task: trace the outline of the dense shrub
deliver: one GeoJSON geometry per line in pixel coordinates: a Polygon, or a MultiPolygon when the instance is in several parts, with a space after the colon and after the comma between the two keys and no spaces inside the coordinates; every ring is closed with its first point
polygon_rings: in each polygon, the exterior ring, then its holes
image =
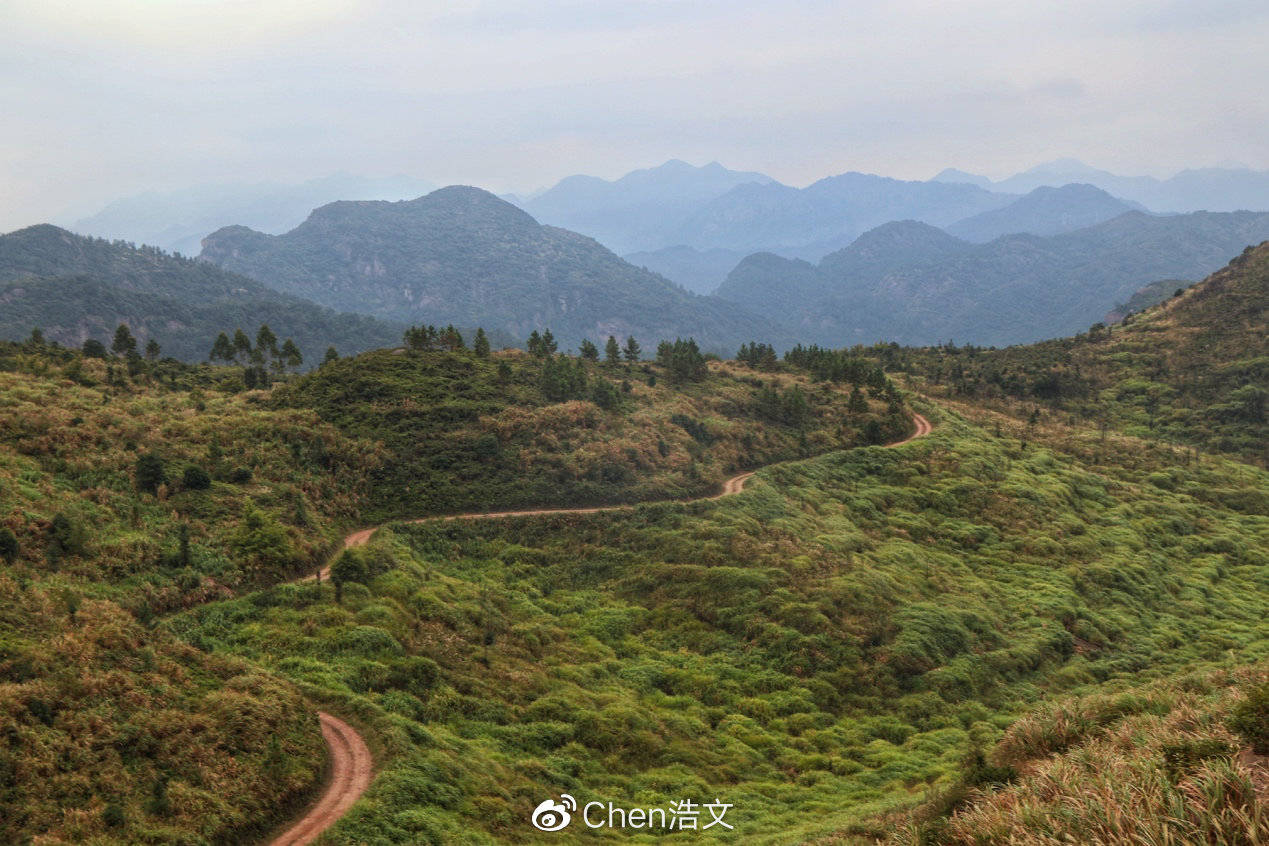
{"type": "Polygon", "coordinates": [[[1269,755],[1269,680],[1253,685],[1249,685],[1245,691],[1245,699],[1235,707],[1230,719],[1230,726],[1241,735],[1257,754],[1269,755]]]}
{"type": "Polygon", "coordinates": [[[209,474],[203,468],[196,465],[191,465],[186,467],[182,479],[183,487],[188,490],[205,490],[209,488],[211,484],[211,479],[209,474]]]}
{"type": "Polygon", "coordinates": [[[135,464],[135,474],[137,489],[143,492],[152,494],[156,493],[159,486],[167,481],[163,459],[153,453],[146,453],[138,457],[135,464]]]}

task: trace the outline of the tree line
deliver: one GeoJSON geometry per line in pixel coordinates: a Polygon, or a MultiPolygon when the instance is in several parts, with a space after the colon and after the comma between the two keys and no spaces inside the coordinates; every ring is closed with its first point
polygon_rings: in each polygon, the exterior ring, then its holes
{"type": "MultiPolygon", "coordinates": [[[[254,345],[242,328],[235,329],[232,339],[226,332],[220,332],[214,342],[209,357],[212,362],[223,361],[226,365],[235,364],[244,367],[244,383],[247,389],[268,388],[274,377],[282,377],[303,365],[303,357],[299,348],[291,338],[285,339],[280,346],[277,337],[267,324],[262,324],[258,329],[254,345]]],[[[327,351],[327,360],[337,356],[333,346],[327,351]]]]}

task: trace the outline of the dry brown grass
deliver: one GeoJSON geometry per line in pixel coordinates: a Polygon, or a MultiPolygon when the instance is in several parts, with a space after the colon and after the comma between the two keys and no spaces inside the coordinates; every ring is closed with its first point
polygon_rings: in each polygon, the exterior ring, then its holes
{"type": "Polygon", "coordinates": [[[1155,846],[1174,844],[1261,844],[1269,842],[1269,798],[1259,787],[1258,760],[1239,752],[1244,743],[1224,723],[1249,680],[1266,677],[1265,667],[1233,674],[1218,672],[1118,694],[1090,696],[1042,708],[1013,724],[994,752],[997,762],[1016,766],[1021,775],[1014,783],[995,789],[972,790],[950,818],[923,825],[911,821],[887,842],[897,844],[928,843],[1027,846],[1058,844],[1139,844],[1155,846]]]}

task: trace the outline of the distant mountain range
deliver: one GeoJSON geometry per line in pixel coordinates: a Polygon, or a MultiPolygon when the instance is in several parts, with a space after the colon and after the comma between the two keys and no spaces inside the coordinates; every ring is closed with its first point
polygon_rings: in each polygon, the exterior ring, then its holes
{"type": "Polygon", "coordinates": [[[1046,236],[1061,234],[1101,223],[1132,210],[1145,210],[1140,205],[1123,201],[1092,185],[1086,184],[1067,184],[1060,187],[1041,186],[1008,205],[972,216],[943,228],[952,235],[976,243],[984,243],[1009,234],[1022,233],[1046,236]]]}
{"type": "Polygon", "coordinates": [[[522,339],[532,331],[550,327],[564,349],[583,340],[632,335],[651,345],[660,339],[693,336],[704,345],[730,353],[746,339],[772,336],[772,324],[727,301],[694,295],[662,277],[629,264],[592,239],[564,229],[541,225],[525,212],[481,189],[452,186],[406,202],[337,202],[316,209],[304,223],[282,236],[270,236],[238,225],[219,230],[206,237],[200,258],[327,306],[394,320],[500,328],[522,339]]]}
{"type": "Polygon", "coordinates": [[[1269,210],[1269,172],[1236,167],[1189,169],[1163,180],[1152,177],[1127,177],[1091,167],[1076,159],[1066,158],[1047,163],[998,182],[956,169],[943,170],[933,180],[953,184],[969,184],[989,191],[1022,194],[1043,186],[1055,187],[1072,183],[1086,183],[1097,187],[1119,198],[1139,204],[1156,212],[1269,210]]]}
{"type": "MultiPolygon", "coordinates": [[[[759,250],[789,258],[814,259],[852,242],[861,221],[873,222],[874,227],[894,219],[887,215],[908,212],[907,219],[938,224],[964,208],[957,208],[958,198],[990,207],[986,210],[942,226],[950,233],[970,242],[983,243],[1007,234],[1026,233],[1049,236],[1104,222],[1141,206],[1118,199],[1091,185],[1072,184],[1059,187],[1039,187],[1024,196],[989,194],[973,187],[971,196],[948,197],[914,186],[928,186],[932,183],[908,183],[850,174],[820,188],[811,195],[774,184],[737,189],[715,202],[712,214],[733,221],[744,217],[737,195],[765,192],[773,198],[782,194],[787,204],[758,202],[753,208],[765,208],[765,227],[785,229],[784,241],[796,241],[797,218],[814,239],[810,244],[776,246],[759,250]],[[835,237],[815,228],[818,219],[837,230],[835,237]],[[717,206],[732,206],[719,213],[717,206]]],[[[744,250],[720,248],[700,249],[683,245],[627,254],[627,260],[658,272],[700,293],[713,293],[746,254],[744,250]]]]}
{"type": "Polygon", "coordinates": [[[1269,213],[1199,213],[1162,217],[1130,212],[1098,225],[1055,236],[1008,235],[980,245],[957,239],[940,229],[914,221],[891,223],[865,234],[849,247],[827,256],[817,265],[767,254],[746,257],[728,277],[716,295],[764,314],[776,314],[793,323],[792,333],[806,342],[839,345],[887,340],[907,344],[930,344],[952,339],[983,345],[1008,345],[1075,333],[1102,319],[1114,304],[1126,301],[1142,286],[1162,278],[1199,278],[1223,265],[1228,257],[1269,237],[1269,213]]]}
{"type": "Polygon", "coordinates": [[[152,337],[161,344],[164,354],[191,361],[206,359],[216,335],[240,327],[253,336],[260,323],[267,323],[280,338],[293,337],[310,364],[319,360],[329,344],[346,353],[399,344],[404,326],[364,316],[338,313],[203,262],[168,255],[157,249],[80,236],[51,225],[39,225],[0,236],[0,338],[18,340],[29,336],[33,328],[40,327],[47,339],[74,347],[91,337],[109,343],[118,324],[126,323],[143,344],[152,337]]]}
{"type": "Polygon", "coordinates": [[[758,252],[814,261],[845,246],[865,231],[895,220],[910,219],[941,227],[962,238],[982,243],[1007,234],[1024,233],[1051,236],[1104,222],[1129,210],[1184,212],[1203,210],[1269,209],[1269,175],[1243,170],[1186,171],[1164,182],[1147,177],[1121,177],[1069,160],[1059,160],[996,183],[985,177],[950,169],[927,182],[897,180],[863,173],[849,173],[822,179],[802,189],[784,185],[763,174],[731,171],[716,163],[698,168],[677,160],[609,182],[585,176],[570,177],[537,197],[515,201],[544,223],[563,226],[597,238],[636,264],[654,270],[698,293],[710,293],[743,256],[758,252]]]}
{"type": "Polygon", "coordinates": [[[707,203],[741,185],[774,183],[771,178],[761,173],[732,171],[715,162],[698,168],[676,159],[655,168],[632,171],[614,182],[583,175],[567,177],[550,189],[516,203],[540,222],[569,229],[593,237],[618,254],[679,244],[679,229],[707,203]]]}
{"type": "MultiPolygon", "coordinates": [[[[863,232],[894,220],[913,219],[940,227],[978,243],[1018,232],[1048,236],[1103,222],[1130,209],[1169,213],[1199,211],[1269,210],[1269,173],[1240,168],[1186,170],[1168,179],[1121,176],[1063,158],[999,181],[950,167],[928,182],[904,181],[857,172],[824,178],[802,189],[784,185],[764,173],[731,170],[716,162],[697,167],[677,159],[612,180],[576,174],[535,195],[503,197],[542,222],[593,237],[632,263],[661,274],[696,293],[711,293],[744,256],[763,251],[813,262],[848,245],[863,232]],[[1110,197],[1075,190],[1070,185],[1095,186],[1110,197]],[[1064,189],[1031,195],[1039,189],[1064,189]]],[[[336,200],[402,200],[418,197],[436,186],[414,179],[369,179],[340,175],[296,185],[221,185],[120,199],[93,216],[69,224],[73,231],[155,245],[187,254],[197,254],[202,236],[226,226],[240,225],[269,234],[282,234],[300,224],[312,209],[336,200]]]]}
{"type": "MultiPolygon", "coordinates": [[[[295,334],[325,325],[336,345],[360,348],[380,336],[395,344],[401,322],[480,325],[521,341],[532,329],[552,328],[564,347],[610,334],[656,340],[689,334],[721,353],[750,339],[838,345],[879,340],[924,343],[955,338],[982,344],[1007,344],[1073,333],[1112,313],[1140,288],[1161,279],[1200,278],[1247,244],[1269,237],[1263,214],[1146,215],[1144,208],[1168,208],[1162,199],[1210,195],[1255,200],[1259,176],[1249,171],[1188,171],[1168,180],[1119,177],[1064,159],[999,182],[952,169],[925,183],[850,172],[795,189],[759,173],[729,170],[716,162],[699,168],[677,160],[612,181],[574,176],[541,193],[509,203],[479,189],[453,186],[410,201],[340,200],[301,215],[302,197],[341,190],[337,180],[258,192],[136,198],[94,217],[100,227],[113,215],[135,227],[182,220],[239,219],[203,239],[201,258],[257,282],[220,294],[210,289],[132,288],[127,273],[92,274],[79,297],[92,305],[87,311],[70,309],[63,280],[53,314],[12,293],[3,326],[53,321],[69,339],[98,329],[85,315],[144,314],[144,297],[174,325],[209,327],[247,300],[278,309],[276,289],[295,297],[295,334]],[[347,315],[309,311],[315,304],[377,318],[380,322],[353,324],[347,315]],[[255,201],[258,226],[242,225],[255,201]],[[1230,174],[1241,174],[1247,183],[1235,192],[1230,174]],[[606,247],[626,251],[624,261],[606,247]]],[[[90,272],[91,263],[22,272],[64,278],[90,272]]]]}
{"type": "Polygon", "coordinates": [[[214,230],[235,223],[270,233],[285,232],[302,222],[313,208],[337,200],[397,200],[415,197],[434,189],[434,184],[405,177],[373,179],[340,174],[299,184],[266,183],[204,185],[178,191],[148,193],[116,200],[92,216],[69,223],[68,228],[78,233],[154,246],[191,256],[199,253],[201,239],[214,230]]]}

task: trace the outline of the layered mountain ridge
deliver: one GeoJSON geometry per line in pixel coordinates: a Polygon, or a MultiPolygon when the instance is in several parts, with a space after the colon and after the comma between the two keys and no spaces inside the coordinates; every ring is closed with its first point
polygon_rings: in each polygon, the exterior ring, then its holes
{"type": "Polygon", "coordinates": [[[36,327],[50,340],[76,347],[89,337],[108,341],[118,325],[126,322],[141,341],[158,340],[165,354],[189,361],[205,359],[217,333],[241,327],[250,331],[267,322],[280,337],[292,337],[313,361],[331,344],[348,353],[400,342],[402,325],[353,314],[341,314],[300,298],[277,292],[257,281],[225,271],[213,265],[166,254],[162,250],[80,236],[46,223],[0,236],[0,338],[26,338],[36,327]]]}
{"type": "Polygon", "coordinates": [[[200,258],[331,307],[410,322],[470,324],[503,329],[520,338],[549,327],[566,346],[587,338],[633,335],[646,341],[692,335],[704,344],[726,349],[770,328],[768,324],[733,303],[692,294],[663,277],[630,265],[590,237],[539,223],[527,213],[481,189],[453,185],[412,201],[335,203],[316,209],[303,224],[282,236],[270,236],[241,227],[227,227],[206,237],[200,258]]]}

